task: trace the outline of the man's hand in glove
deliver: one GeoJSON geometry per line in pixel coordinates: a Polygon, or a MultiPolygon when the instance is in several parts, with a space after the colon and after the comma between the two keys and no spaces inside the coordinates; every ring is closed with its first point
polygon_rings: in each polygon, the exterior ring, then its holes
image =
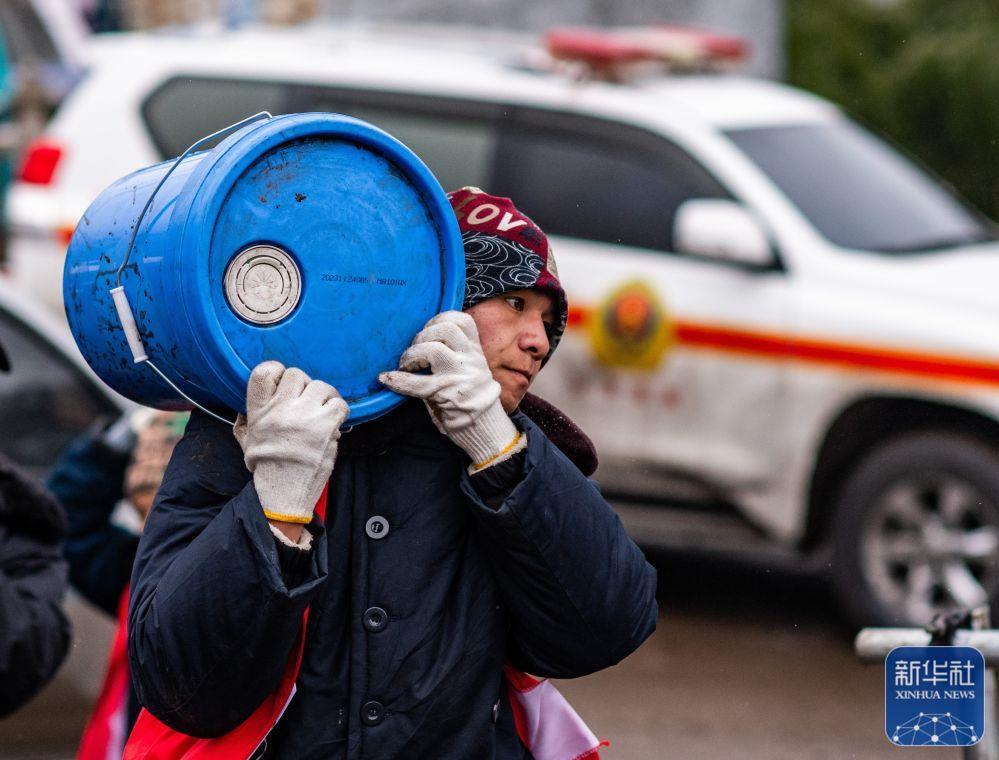
{"type": "Polygon", "coordinates": [[[245,465],[253,475],[255,487],[266,516],[283,534],[296,543],[301,538],[302,527],[311,521],[316,503],[331,475],[335,460],[341,425],[349,414],[348,406],[332,386],[319,380],[312,380],[298,368],[287,368],[275,361],[267,361],[258,365],[251,374],[247,388],[247,413],[238,417],[233,433],[244,452],[245,465]]]}
{"type": "Polygon", "coordinates": [[[500,385],[493,377],[483,353],[475,323],[471,316],[462,312],[450,311],[439,314],[429,321],[400,359],[400,371],[383,372],[378,379],[396,393],[423,399],[437,428],[468,454],[472,461],[470,473],[505,460],[525,447],[527,439],[516,428],[502,407],[500,400],[500,385]],[[428,368],[430,374],[416,374],[419,370],[428,368]]]}

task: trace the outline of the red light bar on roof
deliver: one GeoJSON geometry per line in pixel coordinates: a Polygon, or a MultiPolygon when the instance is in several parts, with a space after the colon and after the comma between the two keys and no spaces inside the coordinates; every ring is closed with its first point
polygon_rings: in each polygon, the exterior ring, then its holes
{"type": "Polygon", "coordinates": [[[552,29],[545,38],[549,54],[555,59],[580,62],[596,69],[604,69],[626,64],[646,62],[657,62],[685,67],[693,67],[745,59],[748,49],[747,43],[740,37],[685,27],[665,25],[638,28],[601,28],[572,27],[552,29]]]}

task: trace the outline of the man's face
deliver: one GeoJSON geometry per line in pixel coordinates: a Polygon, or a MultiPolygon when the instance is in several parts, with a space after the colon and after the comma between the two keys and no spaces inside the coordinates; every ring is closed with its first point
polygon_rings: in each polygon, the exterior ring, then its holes
{"type": "Polygon", "coordinates": [[[474,318],[484,354],[493,376],[501,386],[501,403],[507,414],[515,410],[531,385],[549,351],[549,334],[554,318],[553,300],[547,295],[536,290],[520,289],[487,299],[465,310],[474,318]]]}

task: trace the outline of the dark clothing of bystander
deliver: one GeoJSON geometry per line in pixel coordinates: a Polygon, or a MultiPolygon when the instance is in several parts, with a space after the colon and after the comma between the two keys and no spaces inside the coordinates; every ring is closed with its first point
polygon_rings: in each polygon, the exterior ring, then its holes
{"type": "Polygon", "coordinates": [[[65,516],[51,495],[7,460],[0,456],[0,717],[9,714],[36,694],[53,675],[67,654],[70,640],[70,626],[61,607],[67,583],[66,563],[61,557],[59,545],[66,531],[65,516]]]}
{"type": "MultiPolygon", "coordinates": [[[[69,566],[70,583],[85,599],[113,617],[117,617],[119,602],[128,585],[140,535],[112,523],[112,514],[123,497],[123,482],[130,459],[131,444],[121,449],[106,445],[99,434],[78,439],[66,450],[49,475],[47,485],[67,512],[69,528],[64,550],[69,566]]],[[[127,727],[133,725],[140,708],[133,688],[128,689],[127,727]]]]}

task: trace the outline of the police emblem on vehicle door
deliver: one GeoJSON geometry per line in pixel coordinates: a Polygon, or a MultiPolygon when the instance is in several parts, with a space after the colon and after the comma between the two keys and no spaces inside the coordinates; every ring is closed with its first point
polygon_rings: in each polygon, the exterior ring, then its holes
{"type": "Polygon", "coordinates": [[[634,281],[620,286],[611,293],[599,308],[595,317],[589,321],[590,340],[597,361],[604,365],[646,370],[655,369],[668,352],[674,341],[674,330],[665,307],[655,292],[642,282],[634,281]]]}

